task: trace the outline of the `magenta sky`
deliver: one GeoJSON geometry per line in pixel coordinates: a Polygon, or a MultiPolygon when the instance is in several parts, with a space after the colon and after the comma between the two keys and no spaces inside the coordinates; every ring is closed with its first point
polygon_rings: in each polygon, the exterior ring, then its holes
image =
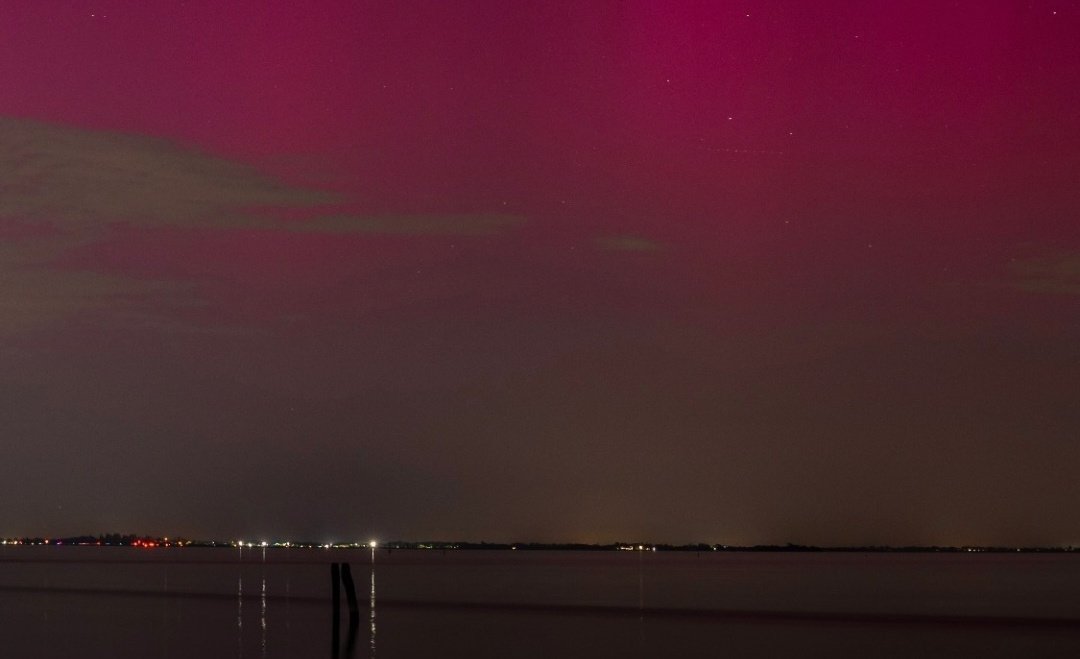
{"type": "Polygon", "coordinates": [[[512,540],[1079,544],[1080,386],[1080,11],[1072,2],[815,2],[487,3],[19,1],[0,6],[0,435],[7,468],[0,479],[0,535],[120,531],[338,539],[378,537],[512,540]]]}

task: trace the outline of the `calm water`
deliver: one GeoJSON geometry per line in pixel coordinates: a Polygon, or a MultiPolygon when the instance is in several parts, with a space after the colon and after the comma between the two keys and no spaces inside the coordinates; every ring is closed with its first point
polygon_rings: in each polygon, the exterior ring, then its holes
{"type": "Polygon", "coordinates": [[[815,657],[923,657],[928,656],[1043,657],[1080,655],[1080,556],[975,554],[968,555],[500,552],[378,551],[373,561],[368,550],[249,549],[145,550],[113,548],[1,547],[0,552],[0,655],[15,657],[312,657],[334,656],[328,563],[349,561],[361,600],[359,622],[351,626],[343,600],[337,651],[339,657],[716,657],[774,657],[790,654],[815,657]]]}

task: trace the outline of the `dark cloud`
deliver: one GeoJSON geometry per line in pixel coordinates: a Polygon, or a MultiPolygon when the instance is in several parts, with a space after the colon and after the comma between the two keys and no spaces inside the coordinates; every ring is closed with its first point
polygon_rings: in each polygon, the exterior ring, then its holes
{"type": "Polygon", "coordinates": [[[166,292],[171,295],[181,294],[184,289],[183,285],[141,281],[91,272],[74,272],[58,271],[43,267],[29,267],[20,263],[17,258],[4,256],[11,251],[0,248],[0,337],[15,332],[30,331],[73,314],[106,306],[122,306],[144,296],[166,292]]]}
{"type": "Polygon", "coordinates": [[[1080,253],[1070,252],[1062,252],[1057,254],[1026,258],[1011,263],[1012,286],[1023,290],[1041,293],[1080,295],[1080,253]]]}
{"type": "Polygon", "coordinates": [[[399,235],[470,236],[494,234],[520,226],[525,221],[519,216],[494,214],[489,215],[449,214],[445,215],[411,215],[372,217],[339,215],[320,217],[305,222],[291,222],[287,226],[290,231],[322,233],[365,233],[399,235]]]}
{"type": "MultiPolygon", "coordinates": [[[[103,307],[119,308],[148,295],[166,296],[172,305],[195,303],[196,290],[187,282],[148,281],[117,275],[55,267],[56,260],[73,248],[107,239],[107,229],[120,225],[146,230],[159,228],[281,231],[334,234],[382,234],[408,236],[476,236],[496,233],[522,224],[522,217],[497,214],[448,214],[363,217],[342,215],[320,216],[301,222],[277,217],[285,212],[314,213],[342,199],[323,190],[289,185],[251,167],[160,139],[123,133],[89,130],[22,119],[0,117],[0,260],[0,334],[30,330],[71,315],[103,307]]],[[[144,315],[140,323],[178,328],[176,321],[144,315]]]]}
{"type": "Polygon", "coordinates": [[[290,187],[246,166],[159,139],[120,133],[85,130],[19,119],[0,118],[0,179],[6,183],[0,200],[0,217],[55,222],[62,230],[87,231],[118,222],[141,225],[179,224],[185,226],[247,226],[265,223],[265,219],[249,211],[259,207],[310,207],[335,201],[335,197],[323,191],[290,187]]]}

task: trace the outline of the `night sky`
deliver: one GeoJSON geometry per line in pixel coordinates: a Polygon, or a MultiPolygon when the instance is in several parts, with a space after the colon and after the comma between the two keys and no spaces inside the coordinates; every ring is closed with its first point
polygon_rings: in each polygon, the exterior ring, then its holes
{"type": "Polygon", "coordinates": [[[1080,537],[1080,9],[1074,2],[489,2],[12,0],[0,11],[0,535],[126,532],[315,540],[426,539],[861,544],[1079,544],[1080,537]]]}

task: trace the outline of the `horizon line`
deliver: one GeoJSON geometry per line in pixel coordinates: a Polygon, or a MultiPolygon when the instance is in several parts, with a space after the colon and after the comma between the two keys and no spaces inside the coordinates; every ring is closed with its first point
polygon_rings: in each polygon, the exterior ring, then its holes
{"type": "Polygon", "coordinates": [[[1080,552],[1080,547],[1072,545],[997,545],[969,544],[953,545],[893,544],[865,544],[819,545],[796,543],[761,543],[751,544],[646,542],[642,541],[586,542],[551,542],[529,541],[515,542],[476,540],[398,540],[384,541],[373,539],[365,541],[257,540],[190,539],[182,536],[124,533],[105,533],[62,536],[29,535],[0,538],[0,546],[110,546],[148,548],[269,548],[373,549],[460,550],[558,550],[631,551],[793,551],[816,552],[979,552],[1004,553],[1029,552],[1080,552]]]}

